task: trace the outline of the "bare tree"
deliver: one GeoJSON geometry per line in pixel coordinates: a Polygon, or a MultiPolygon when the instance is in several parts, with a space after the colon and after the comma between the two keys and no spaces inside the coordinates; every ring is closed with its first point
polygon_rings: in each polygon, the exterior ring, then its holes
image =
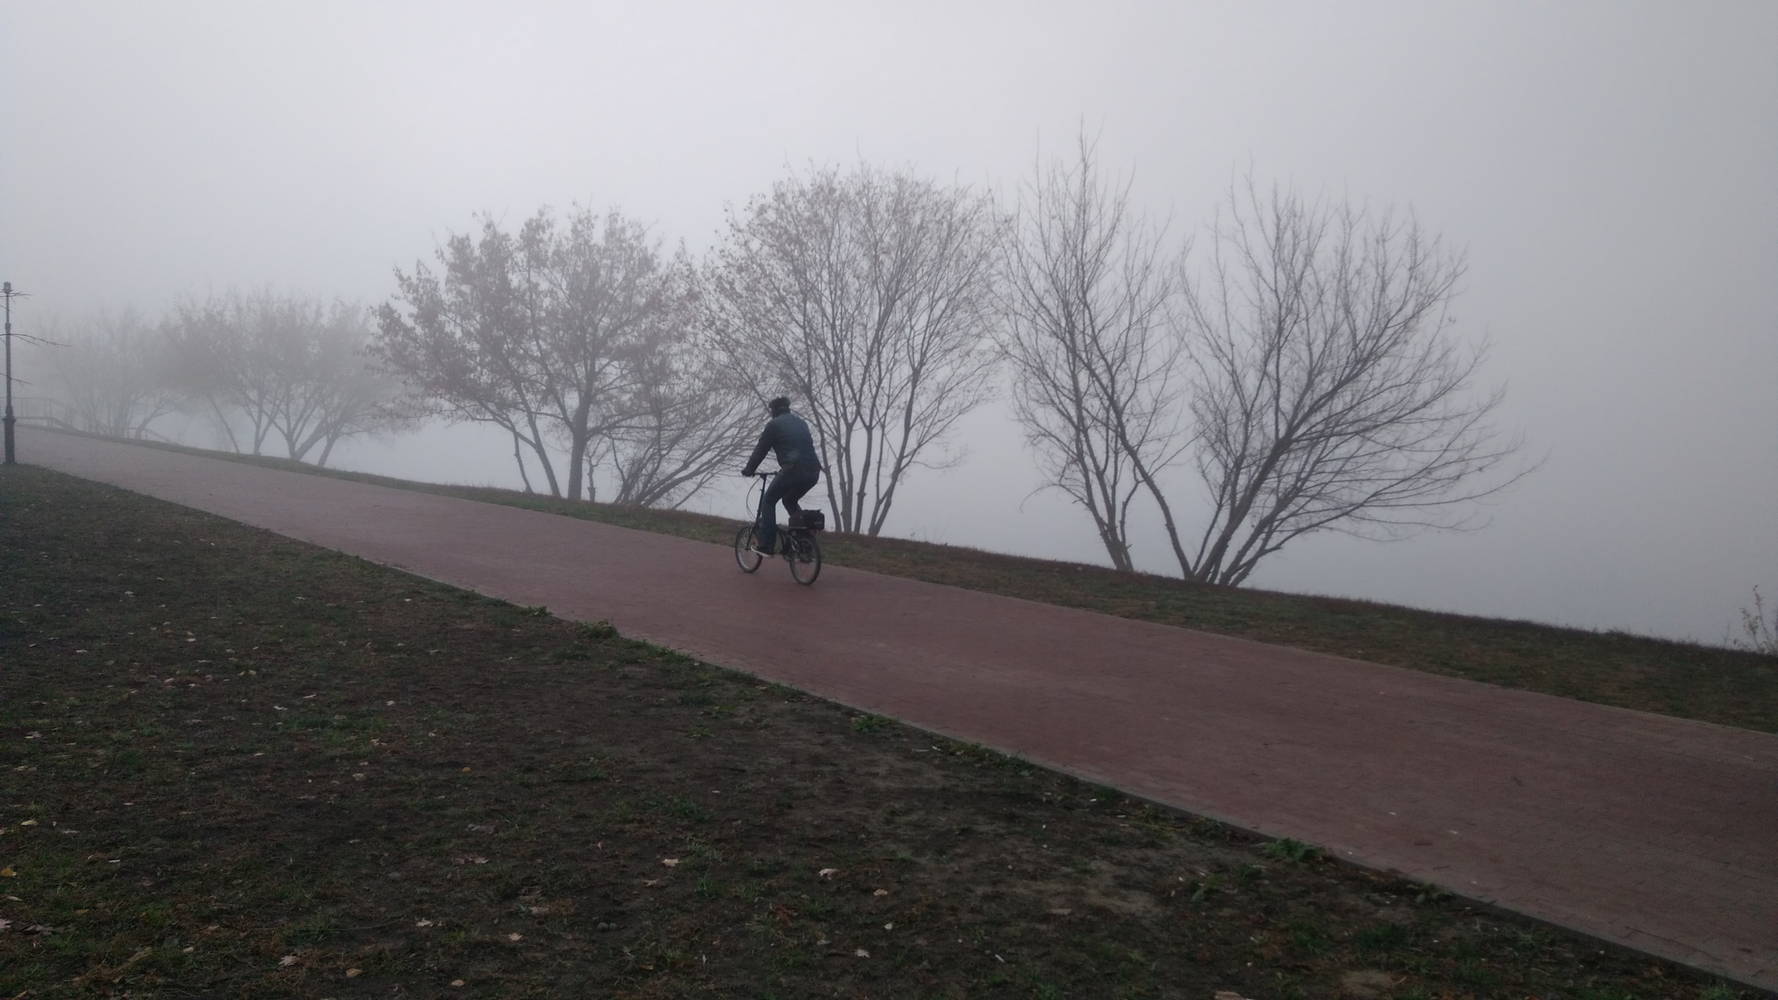
{"type": "Polygon", "coordinates": [[[759,422],[755,401],[722,376],[689,338],[675,335],[666,343],[656,345],[642,360],[624,424],[610,434],[606,456],[616,479],[615,503],[678,508],[720,472],[735,465],[736,455],[748,447],[759,422]]]}
{"type": "Polygon", "coordinates": [[[900,484],[914,465],[942,466],[955,458],[941,454],[939,443],[956,422],[990,394],[992,303],[998,218],[988,195],[862,165],[847,173],[829,167],[786,178],[730,216],[726,233],[707,270],[706,330],[731,372],[760,399],[785,391],[810,420],[828,466],[824,480],[839,531],[880,533],[900,484]]]}
{"type": "Polygon", "coordinates": [[[411,420],[411,409],[403,402],[401,384],[372,365],[367,350],[372,333],[365,308],[339,301],[326,305],[314,300],[293,300],[287,312],[294,324],[283,329],[278,340],[265,346],[276,354],[279,364],[274,370],[285,373],[273,402],[270,422],[285,442],[289,457],[303,462],[313,454],[317,465],[326,466],[336,445],[347,438],[391,430],[411,420]]]}
{"type": "Polygon", "coordinates": [[[1012,370],[1013,406],[1048,486],[1056,488],[1089,513],[1114,568],[1133,569],[1128,515],[1140,491],[1158,505],[1176,555],[1181,549],[1171,507],[1155,478],[1175,460],[1184,444],[1177,414],[1176,370],[1179,348],[1167,309],[1175,293],[1175,263],[1166,252],[1163,231],[1142,223],[1128,207],[1129,182],[1114,186],[1100,177],[1093,142],[1081,135],[1073,162],[1040,166],[1021,194],[1016,226],[1004,244],[1006,261],[1002,308],[1007,320],[998,343],[1012,370]]]}
{"type": "Polygon", "coordinates": [[[188,298],[178,303],[164,327],[176,360],[180,388],[187,397],[207,407],[212,418],[235,453],[263,454],[264,443],[273,430],[273,414],[284,373],[280,372],[276,346],[289,324],[290,305],[267,290],[244,294],[233,290],[201,300],[188,298]],[[248,440],[243,442],[235,424],[244,417],[248,426],[248,440]]]}
{"type": "Polygon", "coordinates": [[[1278,188],[1263,196],[1250,179],[1230,194],[1225,212],[1214,226],[1206,270],[1185,283],[1184,332],[1192,369],[1191,410],[1196,420],[1198,470],[1209,493],[1212,512],[1194,555],[1180,562],[1186,576],[1224,584],[1241,584],[1263,558],[1303,535],[1326,529],[1373,537],[1398,537],[1419,528],[1473,527],[1473,502],[1498,491],[1530,470],[1508,468],[1523,439],[1503,437],[1490,423],[1504,390],[1476,397],[1471,391],[1485,358],[1485,347],[1468,348],[1454,336],[1449,309],[1466,265],[1409,216],[1369,215],[1350,206],[1310,202],[1278,188]]]}
{"type": "Polygon", "coordinates": [[[161,332],[146,322],[136,311],[127,309],[118,313],[100,312],[65,331],[58,327],[49,334],[49,340],[60,342],[57,349],[46,354],[51,366],[51,385],[74,425],[87,432],[123,438],[137,438],[148,434],[151,423],[177,409],[180,397],[175,387],[169,345],[161,332]]]}
{"type": "Polygon", "coordinates": [[[515,462],[528,490],[531,486],[525,460],[527,453],[540,465],[552,496],[561,492],[535,397],[539,394],[525,347],[531,326],[541,321],[540,292],[526,278],[545,267],[543,260],[521,260],[519,242],[490,219],[483,219],[479,239],[468,234],[451,234],[435,252],[440,274],[418,261],[410,274],[396,270],[397,296],[377,308],[378,336],[372,350],[387,370],[401,378],[415,398],[438,414],[460,420],[489,423],[505,429],[513,438],[515,462]]]}
{"type": "Polygon", "coordinates": [[[453,234],[436,254],[444,271],[437,276],[422,263],[410,274],[397,273],[398,297],[378,310],[377,355],[418,394],[456,418],[494,423],[511,432],[522,475],[526,449],[542,468],[552,494],[564,494],[552,454],[558,448],[567,458],[566,496],[578,498],[592,490],[591,462],[607,450],[610,435],[630,425],[629,405],[637,397],[637,378],[650,345],[661,343],[658,326],[670,312],[674,268],[641,224],[614,212],[601,217],[577,208],[562,226],[545,208],[511,234],[484,218],[479,239],[453,234]]]}
{"type": "Polygon", "coordinates": [[[617,504],[678,508],[705,486],[723,469],[730,468],[757,428],[758,414],[754,396],[725,372],[717,354],[697,334],[700,288],[694,267],[682,248],[663,278],[659,307],[630,357],[629,391],[623,405],[623,421],[609,433],[601,460],[615,480],[617,504]]]}
{"type": "Polygon", "coordinates": [[[589,460],[600,440],[621,425],[635,367],[631,363],[665,304],[661,255],[641,224],[612,212],[602,220],[583,210],[571,215],[565,232],[558,239],[552,222],[540,214],[527,224],[524,241],[545,247],[543,322],[532,327],[531,350],[540,398],[559,438],[565,440],[569,459],[568,497],[578,498],[584,482],[590,489],[589,460]]]}
{"type": "Polygon", "coordinates": [[[324,466],[336,445],[345,438],[392,428],[406,417],[398,402],[401,386],[373,368],[365,351],[371,331],[362,307],[295,294],[279,294],[268,289],[244,294],[235,291],[180,303],[164,328],[179,369],[179,383],[188,399],[202,401],[235,451],[262,454],[273,433],[284,442],[287,456],[300,461],[313,457],[324,466]],[[236,427],[245,421],[247,441],[236,427]]]}
{"type": "Polygon", "coordinates": [[[1778,657],[1778,605],[1771,609],[1769,623],[1767,609],[1757,584],[1753,589],[1751,607],[1740,608],[1740,636],[1730,637],[1729,643],[1732,647],[1778,657]]]}

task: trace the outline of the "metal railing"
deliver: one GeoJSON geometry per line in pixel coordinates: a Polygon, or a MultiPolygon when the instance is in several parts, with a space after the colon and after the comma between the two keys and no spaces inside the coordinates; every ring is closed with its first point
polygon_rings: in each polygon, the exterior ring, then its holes
{"type": "Polygon", "coordinates": [[[21,424],[67,430],[77,430],[71,419],[73,415],[69,407],[57,400],[49,397],[30,397],[18,396],[13,399],[14,415],[17,422],[21,424]]]}

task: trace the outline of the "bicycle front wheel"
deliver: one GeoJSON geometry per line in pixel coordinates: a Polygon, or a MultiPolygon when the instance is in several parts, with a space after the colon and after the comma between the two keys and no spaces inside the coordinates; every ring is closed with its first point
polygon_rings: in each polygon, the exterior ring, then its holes
{"type": "Polygon", "coordinates": [[[760,554],[754,550],[755,544],[755,526],[745,526],[737,532],[734,543],[734,552],[736,561],[740,569],[746,573],[753,573],[759,568],[763,560],[760,554]]]}
{"type": "Polygon", "coordinates": [[[796,581],[805,586],[813,584],[819,575],[822,564],[822,559],[818,540],[813,532],[800,531],[793,534],[790,540],[791,547],[789,555],[791,573],[796,581]]]}

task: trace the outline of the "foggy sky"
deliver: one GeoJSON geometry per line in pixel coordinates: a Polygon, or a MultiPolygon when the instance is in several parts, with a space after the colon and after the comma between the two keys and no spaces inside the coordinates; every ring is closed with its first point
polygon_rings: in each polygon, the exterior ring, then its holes
{"type": "MultiPolygon", "coordinates": [[[[391,277],[483,210],[514,223],[544,205],[617,206],[700,252],[735,205],[798,165],[865,160],[1012,192],[1039,156],[1061,151],[1084,122],[1112,173],[1133,171],[1135,200],[1183,235],[1204,222],[1237,171],[1379,206],[1398,204],[1469,255],[1458,331],[1493,342],[1489,378],[1509,385],[1501,421],[1526,433],[1544,468],[1497,501],[1488,530],[1381,545],[1328,535],[1296,542],[1261,566],[1255,586],[1361,596],[1460,611],[1719,641],[1754,584],[1778,598],[1778,3],[1765,2],[969,3],[13,3],[0,8],[0,276],[33,293],[14,323],[132,305],[153,316],[179,294],[264,285],[373,303],[392,293],[391,277]]],[[[890,520],[892,534],[1102,562],[1089,521],[1052,494],[1029,496],[1037,478],[1016,430],[997,407],[964,423],[965,462],[947,473],[916,472],[890,520]]],[[[516,484],[508,442],[468,429],[344,447],[336,463],[415,477],[516,484]]],[[[1138,536],[1140,563],[1164,571],[1165,545],[1157,529],[1138,536]]],[[[705,506],[742,517],[738,495],[717,494],[705,506]]]]}

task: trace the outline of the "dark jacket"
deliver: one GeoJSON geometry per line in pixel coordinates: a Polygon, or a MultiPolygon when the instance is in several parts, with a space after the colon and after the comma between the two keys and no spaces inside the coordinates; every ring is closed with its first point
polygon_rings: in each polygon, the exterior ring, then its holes
{"type": "Polygon", "coordinates": [[[807,422],[793,412],[787,411],[769,419],[744,470],[745,474],[752,475],[768,452],[773,451],[781,468],[805,467],[817,472],[823,467],[807,422]]]}

